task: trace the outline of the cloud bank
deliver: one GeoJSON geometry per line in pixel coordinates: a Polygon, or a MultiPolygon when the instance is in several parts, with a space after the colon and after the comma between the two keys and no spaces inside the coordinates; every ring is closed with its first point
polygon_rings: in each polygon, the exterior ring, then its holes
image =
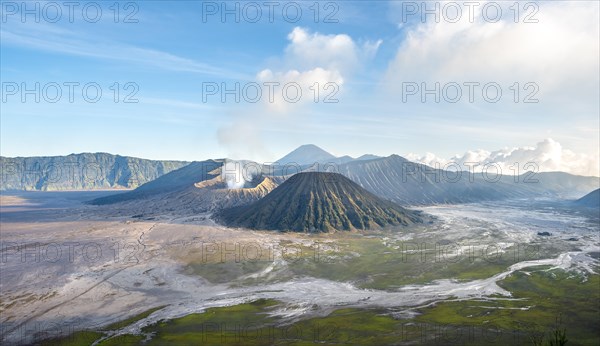
{"type": "MultiPolygon", "coordinates": [[[[486,165],[494,165],[502,170],[502,174],[513,175],[517,164],[521,174],[526,171],[525,166],[531,162],[538,166],[540,172],[560,171],[578,175],[591,176],[600,176],[600,162],[597,155],[591,155],[579,153],[563,148],[561,144],[551,138],[547,138],[532,147],[520,147],[506,148],[490,152],[485,150],[470,150],[461,155],[456,155],[448,159],[441,158],[431,153],[421,155],[410,153],[405,157],[412,161],[422,163],[433,167],[437,165],[451,169],[450,163],[456,163],[467,171],[474,161],[480,164],[474,168],[475,171],[480,171],[486,165]]],[[[533,170],[531,165],[528,170],[533,170]]]]}
{"type": "Polygon", "coordinates": [[[593,1],[560,1],[539,3],[538,11],[529,19],[538,21],[534,23],[524,22],[532,10],[522,10],[518,23],[514,23],[514,13],[509,7],[515,5],[511,2],[493,2],[502,5],[502,17],[496,23],[484,18],[481,8],[487,3],[482,1],[474,12],[474,20],[469,19],[467,7],[462,8],[463,15],[455,24],[443,19],[437,24],[430,15],[427,22],[410,26],[404,40],[390,64],[386,76],[388,83],[396,84],[400,81],[414,80],[423,81],[490,81],[511,83],[515,81],[530,81],[540,84],[540,95],[554,95],[574,97],[578,100],[588,100],[592,96],[597,97],[600,53],[598,36],[600,3],[593,1]]]}

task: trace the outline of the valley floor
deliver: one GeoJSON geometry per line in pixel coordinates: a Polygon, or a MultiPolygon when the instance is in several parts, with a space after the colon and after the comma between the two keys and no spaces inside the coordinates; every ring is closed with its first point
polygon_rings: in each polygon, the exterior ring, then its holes
{"type": "Polygon", "coordinates": [[[405,229],[391,229],[374,233],[297,234],[229,229],[212,222],[209,213],[191,216],[147,215],[81,203],[107,192],[2,193],[0,216],[1,247],[0,316],[2,344],[54,343],[61,344],[218,344],[452,344],[528,344],[564,328],[570,344],[599,344],[600,335],[595,328],[600,321],[600,255],[599,222],[597,211],[573,208],[566,201],[522,200],[421,208],[436,218],[432,223],[405,229]]]}

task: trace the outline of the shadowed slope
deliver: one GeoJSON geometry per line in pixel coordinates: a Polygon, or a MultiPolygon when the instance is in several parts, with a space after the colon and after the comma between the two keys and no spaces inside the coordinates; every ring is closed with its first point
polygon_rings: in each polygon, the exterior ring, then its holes
{"type": "Polygon", "coordinates": [[[579,199],[575,201],[575,204],[582,206],[593,208],[599,208],[600,206],[600,189],[596,189],[579,199]]]}

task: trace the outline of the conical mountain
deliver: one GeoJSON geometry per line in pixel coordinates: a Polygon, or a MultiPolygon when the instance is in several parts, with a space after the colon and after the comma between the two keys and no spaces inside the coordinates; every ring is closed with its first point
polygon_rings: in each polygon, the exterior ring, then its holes
{"type": "Polygon", "coordinates": [[[311,144],[307,144],[299,147],[277,161],[280,165],[291,164],[296,164],[301,165],[312,164],[316,162],[328,162],[337,158],[333,155],[315,145],[311,144]]]}
{"type": "Polygon", "coordinates": [[[336,230],[346,230],[379,228],[391,225],[401,225],[405,226],[421,222],[420,213],[405,209],[389,201],[382,199],[367,191],[349,179],[337,173],[306,172],[294,175],[259,201],[246,206],[232,208],[223,210],[216,215],[217,220],[229,226],[257,229],[305,232],[326,232],[336,230]]]}

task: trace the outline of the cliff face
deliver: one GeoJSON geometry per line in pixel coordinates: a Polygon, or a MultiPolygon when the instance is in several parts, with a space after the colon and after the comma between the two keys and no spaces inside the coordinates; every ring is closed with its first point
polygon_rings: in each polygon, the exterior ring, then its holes
{"type": "Polygon", "coordinates": [[[419,213],[405,209],[389,201],[379,198],[340,174],[332,173],[307,172],[294,175],[263,198],[250,205],[222,210],[216,214],[216,219],[226,225],[254,229],[306,232],[326,232],[336,230],[359,230],[384,227],[390,225],[401,225],[405,226],[415,223],[422,222],[419,213]]]}
{"type": "Polygon", "coordinates": [[[188,162],[178,161],[158,161],[101,153],[84,153],[65,156],[37,157],[0,157],[0,190],[37,190],[44,191],[94,189],[129,188],[134,188],[188,164],[188,162]]]}

